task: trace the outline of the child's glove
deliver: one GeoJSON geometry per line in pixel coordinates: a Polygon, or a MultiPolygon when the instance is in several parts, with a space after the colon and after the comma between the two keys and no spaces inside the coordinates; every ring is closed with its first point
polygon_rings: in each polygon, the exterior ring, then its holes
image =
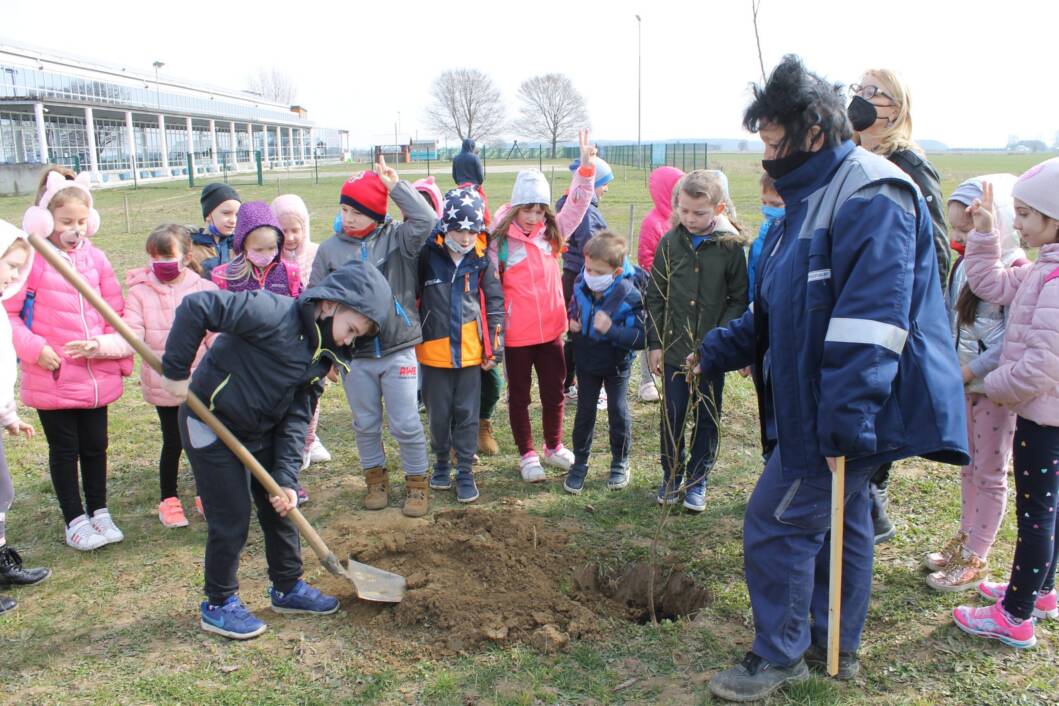
{"type": "Polygon", "coordinates": [[[163,388],[168,394],[182,402],[185,401],[188,395],[190,378],[179,381],[172,380],[163,376],[162,383],[163,388]]]}

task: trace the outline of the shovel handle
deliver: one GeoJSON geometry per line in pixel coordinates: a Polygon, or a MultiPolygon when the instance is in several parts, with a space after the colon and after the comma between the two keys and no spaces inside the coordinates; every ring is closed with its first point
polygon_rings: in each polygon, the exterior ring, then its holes
{"type": "MultiPolygon", "coordinates": [[[[58,253],[50,244],[38,235],[28,235],[31,246],[77,290],[129,344],[139,354],[143,361],[157,372],[163,374],[161,360],[130,328],[126,323],[106,302],[58,253]]],[[[270,496],[284,497],[284,493],[271,475],[245,447],[193,392],[189,391],[186,402],[187,406],[199,419],[210,427],[217,436],[239,459],[270,496]]],[[[330,569],[329,558],[333,559],[334,555],[298,508],[292,508],[286,516],[298,529],[324,564],[330,569]]]]}
{"type": "Polygon", "coordinates": [[[827,673],[833,677],[837,676],[839,668],[843,554],[843,543],[845,492],[845,456],[836,458],[836,467],[832,475],[830,545],[830,554],[827,661],[827,673]]]}

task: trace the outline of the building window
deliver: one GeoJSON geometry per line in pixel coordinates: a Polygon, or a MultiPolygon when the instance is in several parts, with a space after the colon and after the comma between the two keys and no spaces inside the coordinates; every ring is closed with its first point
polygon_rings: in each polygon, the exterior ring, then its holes
{"type": "Polygon", "coordinates": [[[0,112],[0,163],[41,163],[35,119],[33,113],[7,112],[0,112]]]}

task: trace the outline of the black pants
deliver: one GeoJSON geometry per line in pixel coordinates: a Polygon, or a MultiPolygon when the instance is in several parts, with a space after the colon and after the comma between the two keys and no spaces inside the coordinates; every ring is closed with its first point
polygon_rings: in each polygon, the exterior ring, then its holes
{"type": "Polygon", "coordinates": [[[1031,617],[1037,596],[1051,591],[1055,586],[1056,562],[1059,558],[1056,553],[1056,534],[1058,530],[1056,505],[1059,500],[1059,427],[1042,426],[1019,416],[1016,421],[1013,449],[1018,533],[1009,585],[1003,600],[1004,609],[1014,617],[1024,619],[1031,617]]]}
{"type": "Polygon", "coordinates": [[[692,416],[691,448],[685,471],[688,486],[706,480],[716,461],[718,442],[718,426],[722,410],[724,379],[723,373],[712,379],[700,376],[696,404],[691,405],[692,389],[680,367],[664,364],[663,369],[665,400],[665,414],[661,419],[661,460],[665,481],[685,460],[685,427],[689,410],[692,416]]]}
{"type": "Polygon", "coordinates": [[[159,462],[160,492],[160,500],[177,496],[177,478],[181,454],[183,448],[179,430],[178,414],[179,406],[157,406],[156,409],[160,422],[162,437],[162,445],[159,462]]]}
{"type": "Polygon", "coordinates": [[[49,446],[49,468],[54,488],[67,525],[78,517],[86,513],[90,516],[107,505],[106,487],[108,436],[108,408],[105,406],[91,409],[39,410],[38,415],[49,446]],[[85,501],[83,506],[78,479],[79,466],[85,501]]]}
{"type": "Polygon", "coordinates": [[[450,452],[455,449],[458,470],[470,472],[477,447],[477,438],[479,422],[480,387],[482,379],[481,368],[477,366],[454,369],[421,365],[420,370],[423,386],[422,391],[428,417],[431,450],[435,457],[436,468],[443,470],[449,469],[451,465],[450,452]]]}
{"type": "MultiPolygon", "coordinates": [[[[272,507],[266,491],[249,473],[240,461],[213,433],[206,425],[189,413],[184,405],[179,409],[179,431],[195,477],[207,524],[208,533],[205,554],[205,592],[210,603],[218,606],[238,590],[237,572],[241,553],[245,545],[249,529],[251,498],[257,509],[257,518],[264,535],[268,574],[273,585],[278,591],[289,592],[303,573],[298,531],[290,521],[279,516],[272,507]]],[[[265,469],[270,469],[273,459],[272,439],[268,438],[248,449],[265,469]]]]}
{"type": "MultiPolygon", "coordinates": [[[[575,383],[575,370],[574,347],[568,338],[564,349],[566,368],[566,375],[562,388],[564,392],[575,383]]],[[[562,275],[562,281],[564,297],[564,303],[568,307],[573,295],[573,288],[576,278],[579,273],[575,271],[564,269],[562,275]]]]}
{"type": "Polygon", "coordinates": [[[611,468],[627,468],[631,442],[631,431],[632,421],[628,406],[627,394],[631,370],[631,365],[613,375],[603,376],[595,375],[581,369],[576,372],[579,386],[577,408],[573,433],[574,468],[583,473],[586,469],[593,441],[597,415],[597,403],[601,386],[606,389],[611,457],[611,468]]]}

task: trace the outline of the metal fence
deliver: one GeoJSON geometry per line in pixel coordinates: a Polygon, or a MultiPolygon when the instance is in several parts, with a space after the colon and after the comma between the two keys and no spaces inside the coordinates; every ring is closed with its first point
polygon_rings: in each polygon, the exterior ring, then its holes
{"type": "Polygon", "coordinates": [[[708,159],[711,146],[707,143],[657,143],[618,145],[605,145],[600,147],[600,155],[613,166],[618,165],[651,169],[665,165],[677,167],[686,172],[691,170],[708,168],[708,159]]]}

